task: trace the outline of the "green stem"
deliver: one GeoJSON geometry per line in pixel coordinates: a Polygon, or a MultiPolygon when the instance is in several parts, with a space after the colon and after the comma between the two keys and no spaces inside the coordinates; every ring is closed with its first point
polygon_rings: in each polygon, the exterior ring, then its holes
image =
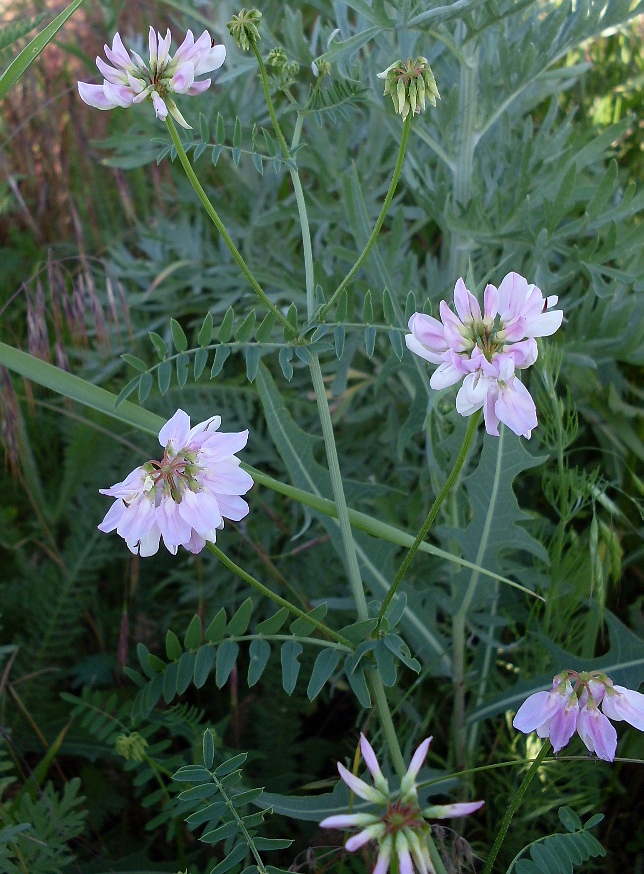
{"type": "Polygon", "coordinates": [[[470,416],[467,430],[460,450],[453,467],[443,486],[436,497],[423,524],[407,554],[404,558],[380,609],[378,617],[379,626],[399,585],[413,558],[434,522],[442,504],[457,480],[468,456],[471,445],[475,436],[480,417],[480,410],[470,416]]]}
{"type": "MultiPolygon", "coordinates": [[[[307,309],[307,318],[312,318],[315,306],[314,297],[314,272],[310,231],[303,190],[297,169],[292,165],[292,158],[288,165],[293,185],[301,228],[305,268],[305,274],[307,309]]],[[[262,58],[255,41],[251,39],[251,46],[257,60],[265,98],[268,110],[285,159],[289,159],[291,154],[280,126],[272,98],[265,64],[262,58]]],[[[295,131],[293,137],[293,149],[297,145],[300,136],[303,120],[302,114],[298,114],[295,131]]]]}
{"type": "Polygon", "coordinates": [[[254,39],[250,39],[249,41],[258,63],[265,99],[274,129],[280,143],[283,154],[287,160],[290,156],[289,149],[279,123],[271,95],[267,72],[265,65],[254,39]]]}
{"type": "Polygon", "coordinates": [[[320,321],[324,319],[339,296],[365,261],[375,243],[385,219],[398,184],[402,169],[405,154],[407,146],[413,113],[410,112],[404,122],[401,140],[393,175],[378,218],[371,234],[364,248],[353,266],[332,295],[329,300],[320,311],[320,321]]]}
{"type": "Polygon", "coordinates": [[[513,799],[505,814],[493,845],[483,870],[483,874],[491,874],[492,868],[510,825],[512,819],[524,795],[551,747],[549,740],[545,740],[539,753],[532,763],[513,799]]]}
{"type": "Polygon", "coordinates": [[[246,582],[278,605],[287,609],[296,616],[304,619],[329,638],[349,648],[353,651],[355,647],[349,640],[331,629],[285,599],[275,593],[245,571],[233,561],[218,547],[214,543],[207,541],[206,545],[212,553],[216,555],[222,563],[246,582]]]}
{"type": "Polygon", "coordinates": [[[326,392],[319,360],[315,352],[311,352],[312,362],[310,366],[311,375],[318,408],[332,487],[347,567],[349,583],[356,606],[358,621],[369,619],[366,599],[361,579],[342,480],[326,392]]]}
{"type": "Polygon", "coordinates": [[[292,326],[281,312],[270,300],[255,278],[226,230],[224,225],[199,181],[189,160],[182,143],[175,125],[170,115],[167,115],[166,122],[169,132],[186,175],[206,212],[219,232],[239,267],[253,289],[265,305],[290,334],[294,333],[292,326]]]}

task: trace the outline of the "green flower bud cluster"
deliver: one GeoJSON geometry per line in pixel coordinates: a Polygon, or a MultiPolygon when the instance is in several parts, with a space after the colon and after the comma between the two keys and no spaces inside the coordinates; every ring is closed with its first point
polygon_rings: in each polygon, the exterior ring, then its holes
{"type": "Polygon", "coordinates": [[[377,74],[378,78],[385,79],[384,95],[391,94],[392,101],[396,112],[405,120],[410,111],[414,114],[420,113],[425,107],[426,101],[435,106],[440,96],[432,70],[426,58],[420,57],[413,60],[396,61],[382,72],[377,74]]]}
{"type": "Polygon", "coordinates": [[[143,761],[148,743],[139,733],[135,732],[128,735],[119,735],[115,742],[115,751],[129,761],[131,760],[137,762],[143,761]]]}
{"type": "Polygon", "coordinates": [[[263,13],[256,9],[247,10],[243,7],[238,14],[233,16],[231,20],[226,24],[229,32],[239,47],[245,51],[249,50],[251,46],[251,42],[255,43],[261,39],[258,25],[263,13]]]}
{"type": "Polygon", "coordinates": [[[317,77],[322,78],[326,76],[330,75],[331,69],[331,65],[328,61],[324,60],[314,60],[311,65],[312,73],[317,77]]]}
{"type": "Polygon", "coordinates": [[[285,50],[279,46],[270,51],[267,57],[267,65],[276,69],[282,69],[288,62],[288,57],[285,50]]]}

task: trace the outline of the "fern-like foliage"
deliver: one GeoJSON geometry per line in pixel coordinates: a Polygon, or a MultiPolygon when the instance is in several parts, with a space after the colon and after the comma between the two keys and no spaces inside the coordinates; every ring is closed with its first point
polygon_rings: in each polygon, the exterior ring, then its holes
{"type": "Polygon", "coordinates": [[[6,791],[15,781],[11,765],[6,761],[4,745],[0,749],[0,773],[7,775],[0,778],[0,803],[3,827],[0,831],[0,870],[6,874],[23,874],[27,871],[31,874],[62,874],[72,860],[72,853],[68,844],[83,832],[86,812],[83,808],[84,798],[79,795],[80,779],[74,778],[65,785],[62,792],[57,791],[50,782],[42,790],[34,785],[27,784],[16,794],[6,795],[6,791]]]}
{"type": "Polygon", "coordinates": [[[183,767],[172,776],[175,781],[195,784],[190,788],[182,791],[178,797],[178,810],[192,830],[204,826],[199,840],[210,845],[223,842],[224,857],[210,874],[223,874],[249,857],[255,862],[249,867],[244,866],[244,873],[275,874],[280,870],[263,862],[260,852],[285,849],[293,843],[291,839],[267,838],[256,834],[255,830],[264,820],[270,809],[243,814],[242,809],[251,803],[257,802],[263,793],[261,788],[247,789],[240,786],[242,779],[241,767],[247,759],[247,753],[241,753],[214,767],[214,745],[211,731],[206,731],[203,736],[203,763],[183,767]]]}
{"type": "Polygon", "coordinates": [[[515,858],[508,869],[507,874],[571,874],[575,868],[592,857],[605,856],[606,852],[600,843],[589,833],[589,829],[601,822],[603,815],[599,814],[592,817],[583,825],[578,816],[569,807],[561,807],[558,812],[559,818],[568,832],[552,834],[534,841],[522,850],[515,858]],[[527,859],[524,855],[529,849],[531,859],[527,859]]]}

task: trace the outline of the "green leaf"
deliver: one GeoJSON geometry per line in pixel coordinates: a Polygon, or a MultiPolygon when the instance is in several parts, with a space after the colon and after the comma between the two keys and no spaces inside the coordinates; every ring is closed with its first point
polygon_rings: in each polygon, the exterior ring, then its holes
{"type": "Polygon", "coordinates": [[[168,659],[172,661],[178,660],[182,656],[183,649],[177,635],[172,630],[168,630],[166,634],[166,654],[168,659]]]}
{"type": "Polygon", "coordinates": [[[334,329],[334,343],[336,351],[336,358],[341,359],[344,351],[345,337],[345,329],[343,325],[337,325],[334,329]]]}
{"type": "Polygon", "coordinates": [[[290,382],[293,375],[293,368],[291,361],[293,355],[293,351],[292,347],[287,347],[285,346],[280,349],[279,356],[279,363],[285,378],[290,382]]]}
{"type": "Polygon", "coordinates": [[[241,146],[242,136],[241,120],[236,116],[234,128],[233,139],[232,143],[234,148],[238,148],[241,146]]]}
{"type": "Polygon", "coordinates": [[[152,387],[152,375],[148,372],[143,374],[139,377],[138,396],[140,403],[144,403],[148,396],[152,387]]]}
{"type": "Polygon", "coordinates": [[[253,605],[251,598],[247,598],[241,605],[232,617],[226,628],[226,634],[232,637],[244,635],[248,627],[252,613],[253,605]]]}
{"type": "Polygon", "coordinates": [[[275,635],[282,627],[290,615],[289,610],[285,607],[278,610],[274,615],[256,625],[256,631],[258,634],[269,635],[275,635]]]}
{"type": "Polygon", "coordinates": [[[261,348],[257,345],[254,344],[247,347],[245,351],[246,371],[247,380],[252,383],[255,380],[261,356],[261,348]]]}
{"type": "Polygon", "coordinates": [[[0,99],[3,99],[8,91],[35,60],[84,0],[73,0],[73,2],[68,6],[25,47],[11,63],[0,77],[0,99]]]}
{"type": "Polygon", "coordinates": [[[199,346],[205,346],[211,343],[213,332],[213,317],[212,312],[208,311],[205,317],[199,332],[197,340],[199,346]]]}
{"type": "Polygon", "coordinates": [[[229,306],[222,322],[217,332],[217,340],[221,343],[226,343],[230,341],[233,331],[234,313],[233,308],[229,306]]]}
{"type": "Polygon", "coordinates": [[[148,371],[148,366],[146,362],[139,358],[133,355],[125,353],[120,356],[124,361],[141,373],[148,371]]]}
{"type": "Polygon", "coordinates": [[[218,112],[216,122],[216,142],[219,144],[225,144],[225,123],[223,117],[218,112]]]}
{"type": "Polygon", "coordinates": [[[204,115],[200,111],[199,116],[199,127],[201,139],[205,143],[209,142],[210,138],[208,123],[204,115]]]}
{"type": "Polygon", "coordinates": [[[209,355],[209,350],[205,348],[196,349],[194,365],[194,378],[196,382],[203,372],[207,364],[209,355]]]}
{"type": "Polygon", "coordinates": [[[199,648],[196,654],[194,669],[194,684],[196,688],[201,688],[205,683],[213,667],[215,660],[215,650],[213,646],[206,644],[199,648]]]}
{"type": "Polygon", "coordinates": [[[173,700],[177,693],[178,662],[172,661],[166,668],[163,674],[162,687],[163,696],[166,703],[169,703],[173,700]]]}
{"type": "Polygon", "coordinates": [[[183,801],[199,801],[207,798],[211,798],[219,792],[218,787],[213,783],[202,783],[202,784],[192,787],[178,794],[178,798],[183,801]]]}
{"type": "Polygon", "coordinates": [[[246,342],[252,334],[256,323],[256,314],[254,309],[250,312],[239,326],[235,332],[235,339],[241,343],[246,342]]]}
{"type": "Polygon", "coordinates": [[[136,376],[126,384],[126,385],[117,396],[114,402],[114,409],[118,408],[125,400],[139,386],[140,376],[136,376]]]}
{"type": "Polygon", "coordinates": [[[344,627],[339,632],[352,643],[356,645],[368,638],[372,631],[377,627],[378,623],[377,619],[373,618],[359,621],[344,627]]]}
{"type": "Polygon", "coordinates": [[[365,327],[364,337],[365,335],[365,350],[368,357],[371,358],[373,355],[375,347],[376,333],[376,328],[372,326],[365,327]]]}
{"type": "Polygon", "coordinates": [[[290,839],[270,838],[259,836],[255,836],[253,839],[255,846],[258,850],[265,851],[285,849],[291,846],[294,841],[290,839]]]}
{"type": "Polygon", "coordinates": [[[210,623],[205,632],[205,639],[213,643],[216,643],[222,640],[226,629],[227,619],[225,609],[222,607],[218,612],[210,623]]]}
{"type": "Polygon", "coordinates": [[[239,645],[234,641],[225,639],[217,649],[215,682],[218,688],[222,688],[227,681],[235,665],[236,660],[239,653],[239,645]]]}
{"type": "Polygon", "coordinates": [[[167,356],[168,350],[167,346],[165,342],[160,335],[155,332],[149,332],[149,336],[155,348],[158,357],[161,361],[167,356]]]}
{"type": "Polygon", "coordinates": [[[170,386],[173,369],[171,361],[165,360],[159,365],[157,373],[159,388],[161,394],[165,394],[168,390],[170,386]]]}
{"type": "Polygon", "coordinates": [[[177,352],[184,352],[188,346],[188,342],[182,327],[175,319],[171,318],[171,332],[174,346],[177,352]]]}
{"type": "Polygon", "coordinates": [[[399,361],[402,360],[404,352],[404,347],[401,333],[396,329],[389,331],[388,336],[394,353],[399,361]]]}
{"type": "Polygon", "coordinates": [[[176,366],[177,380],[178,384],[181,389],[187,384],[188,375],[189,357],[187,353],[181,353],[176,360],[176,366]]]}
{"type": "Polygon", "coordinates": [[[255,333],[256,340],[263,343],[269,340],[275,324],[275,316],[270,312],[268,312],[257,329],[255,333]]]}
{"type": "Polygon", "coordinates": [[[566,829],[570,832],[575,832],[582,829],[582,824],[580,819],[576,813],[570,808],[566,806],[563,806],[558,809],[558,815],[560,820],[566,829]]]}
{"type": "Polygon", "coordinates": [[[348,308],[348,294],[345,288],[340,294],[336,308],[336,321],[341,324],[347,320],[348,308]]]}
{"type": "MultiPolygon", "coordinates": [[[[290,629],[291,633],[296,636],[307,636],[311,634],[315,631],[315,626],[302,617],[299,617],[292,622],[290,629]]],[[[326,602],[318,605],[307,613],[313,618],[318,621],[322,621],[326,615],[328,608],[326,602]]]]}
{"type": "Polygon", "coordinates": [[[363,304],[362,319],[367,325],[371,324],[373,322],[374,318],[373,306],[371,290],[368,290],[365,295],[363,304]]]}
{"type": "Polygon", "coordinates": [[[312,701],[320,692],[328,680],[334,672],[341,658],[341,654],[338,650],[329,648],[321,651],[317,656],[309,682],[307,689],[307,697],[312,701]]]}
{"type": "Polygon", "coordinates": [[[408,322],[411,317],[417,310],[417,305],[415,295],[413,291],[409,291],[406,298],[405,307],[405,321],[408,322]]]}
{"type": "Polygon", "coordinates": [[[385,320],[391,325],[395,325],[397,322],[395,306],[390,291],[385,287],[383,291],[383,312],[385,320]]]}
{"type": "Polygon", "coordinates": [[[248,850],[246,843],[244,842],[235,845],[228,855],[210,871],[210,874],[224,874],[244,858],[248,850]]]}
{"type": "Polygon", "coordinates": [[[217,347],[213,364],[210,374],[211,379],[215,378],[221,371],[225,362],[232,352],[228,346],[221,345],[217,347]]]}
{"type": "MultiPolygon", "coordinates": [[[[172,779],[179,782],[208,783],[212,782],[212,777],[208,768],[201,765],[192,764],[180,767],[172,776],[172,779]]],[[[207,734],[212,739],[212,734],[207,730],[204,734],[204,740],[207,734]]]]}
{"type": "Polygon", "coordinates": [[[251,642],[249,649],[249,662],[247,683],[250,688],[257,683],[261,677],[267,665],[271,650],[270,644],[264,638],[254,638],[251,642]]]}
{"type": "Polygon", "coordinates": [[[302,645],[298,641],[290,640],[284,643],[281,650],[282,680],[284,690],[289,696],[293,692],[298,678],[300,667],[299,657],[303,651],[302,645]]]}
{"type": "Polygon", "coordinates": [[[291,303],[287,312],[286,318],[289,323],[296,332],[298,331],[298,319],[297,308],[295,303],[291,303]]]}
{"type": "Polygon", "coordinates": [[[221,779],[241,767],[246,761],[248,754],[244,752],[236,755],[233,757],[217,766],[214,773],[217,778],[221,779]]]}
{"type": "Polygon", "coordinates": [[[346,658],[344,667],[348,682],[362,707],[368,709],[372,706],[371,699],[365,676],[361,665],[354,669],[351,657],[346,658]]]}
{"type": "Polygon", "coordinates": [[[200,836],[199,841],[206,843],[215,843],[236,834],[238,829],[237,821],[233,820],[225,823],[210,831],[206,832],[200,836]]]}
{"type": "Polygon", "coordinates": [[[182,695],[186,690],[192,681],[196,658],[194,652],[184,652],[179,660],[176,684],[177,694],[182,695]]]}
{"type": "Polygon", "coordinates": [[[212,731],[208,729],[204,732],[202,744],[202,755],[204,763],[206,769],[211,769],[214,761],[214,740],[212,731]]]}
{"type": "Polygon", "coordinates": [[[189,650],[196,649],[202,644],[202,623],[200,618],[196,613],[191,620],[184,637],[184,648],[189,650]]]}
{"type": "Polygon", "coordinates": [[[391,687],[395,684],[397,675],[395,662],[391,651],[382,640],[378,640],[374,649],[378,671],[385,686],[391,687]]]}

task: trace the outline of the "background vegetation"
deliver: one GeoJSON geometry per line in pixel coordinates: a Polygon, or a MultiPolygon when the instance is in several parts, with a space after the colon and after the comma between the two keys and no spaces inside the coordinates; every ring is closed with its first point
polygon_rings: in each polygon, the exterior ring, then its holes
{"type": "MultiPolygon", "coordinates": [[[[487,578],[468,613],[467,740],[464,760],[457,760],[451,730],[452,695],[448,659],[452,595],[471,573],[433,555],[418,556],[409,575],[400,630],[421,666],[419,675],[402,667],[390,695],[403,748],[432,733],[431,775],[507,762],[516,766],[469,773],[454,790],[487,802],[464,832],[474,855],[483,859],[533,746],[510,727],[524,690],[561,668],[581,664],[631,666],[631,687],[642,680],[644,609],[642,590],[642,261],[641,122],[637,117],[643,19],[636,3],[469,0],[450,4],[319,0],[291,5],[262,2],[262,54],[279,45],[300,66],[292,82],[273,81],[281,122],[290,135],[295,124],[294,102],[305,108],[298,165],[307,197],[320,294],[336,287],[367,239],[391,177],[402,126],[375,76],[397,57],[428,56],[443,97],[437,108],[415,120],[399,189],[377,248],[331,318],[320,348],[350,505],[414,534],[461,443],[465,424],[454,412],[452,394],[429,392],[427,369],[402,350],[405,315],[450,297],[455,279],[469,272],[479,287],[515,269],[561,300],[566,317],[561,335],[544,346],[530,383],[541,419],[531,441],[479,442],[475,464],[435,530],[434,545],[480,564],[477,534],[489,510],[488,462],[503,451],[505,472],[484,566],[546,596],[547,606],[487,578]],[[317,87],[309,64],[325,52],[332,74],[317,87]]],[[[320,832],[316,805],[293,802],[298,822],[281,818],[292,799],[329,792],[336,781],[335,762],[353,756],[357,731],[371,720],[339,669],[312,700],[306,689],[318,650],[304,647],[293,685],[275,650],[256,683],[250,646],[230,649],[200,686],[196,673],[156,684],[147,651],[168,664],[206,648],[213,652],[273,615],[274,608],[256,596],[244,625],[247,588],[208,553],[139,559],[95,528],[109,505],[98,493],[152,453],[155,441],[2,369],[2,438],[6,463],[1,473],[2,667],[0,682],[0,864],[9,872],[211,871],[223,856],[221,844],[200,841],[183,820],[198,807],[175,799],[184,788],[171,774],[201,760],[204,730],[212,734],[213,768],[245,750],[244,787],[263,786],[275,812],[262,828],[263,839],[290,837],[295,843],[270,855],[284,868],[319,870],[335,863],[360,871],[367,860],[339,853],[339,836],[320,832]],[[212,630],[211,622],[223,606],[233,624],[212,630]]],[[[5,98],[1,121],[0,339],[118,394],[135,374],[120,354],[138,355],[153,375],[135,384],[144,407],[166,419],[180,406],[197,421],[218,412],[226,430],[251,429],[244,462],[302,488],[279,431],[289,434],[325,497],[328,493],[317,416],[306,368],[275,331],[257,335],[254,298],[171,155],[168,133],[146,107],[100,114],[80,103],[74,82],[95,76],[93,57],[118,28],[129,46],[152,23],[160,31],[208,28],[229,52],[214,89],[185,107],[190,158],[238,246],[277,306],[305,311],[301,239],[288,172],[262,131],[271,129],[253,59],[236,48],[225,30],[234,4],[86,2],[5,98]],[[198,335],[208,312],[221,348],[194,377],[198,335]],[[164,368],[148,334],[156,332],[175,362],[164,368]]],[[[246,569],[307,610],[326,601],[334,628],[354,621],[342,562],[325,516],[258,484],[250,495],[251,513],[240,525],[228,524],[217,543],[246,569]]],[[[504,869],[526,843],[561,828],[556,811],[564,803],[584,819],[599,810],[606,818],[595,831],[610,856],[583,870],[643,870],[642,767],[580,758],[547,765],[516,819],[503,853],[504,869]]],[[[16,1],[5,5],[0,60],[3,68],[59,8],[16,1]]],[[[357,533],[370,594],[380,601],[400,550],[390,543],[357,533]]],[[[449,830],[439,833],[457,871],[472,870],[472,859],[449,830]]],[[[622,730],[618,757],[644,760],[643,735],[622,730]]]]}

